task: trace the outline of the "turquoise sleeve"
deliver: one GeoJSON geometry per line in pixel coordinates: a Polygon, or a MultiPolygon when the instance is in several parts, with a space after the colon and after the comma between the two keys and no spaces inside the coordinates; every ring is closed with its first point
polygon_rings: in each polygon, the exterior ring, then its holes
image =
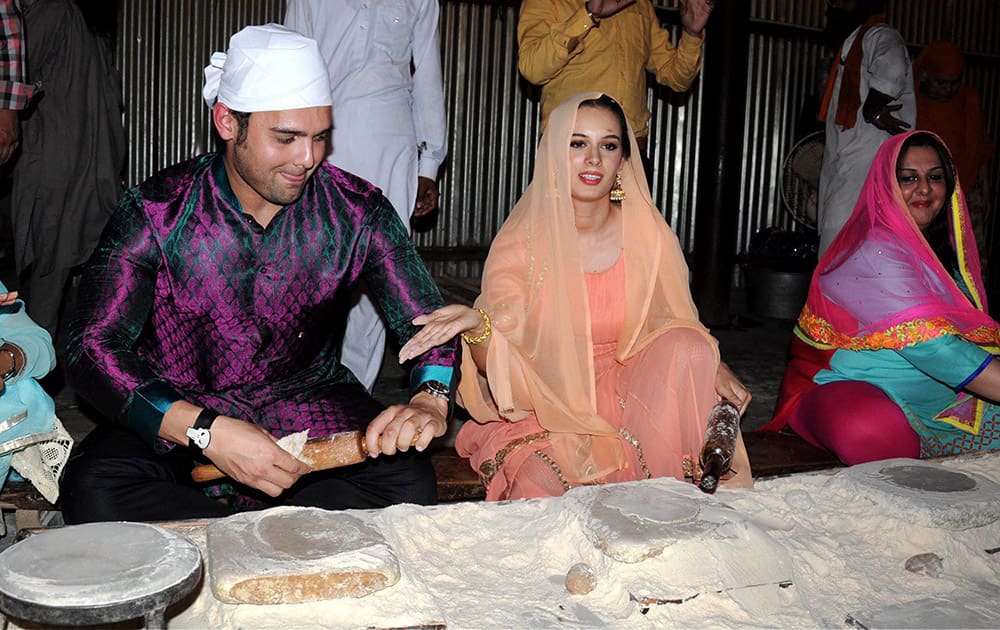
{"type": "Polygon", "coordinates": [[[425,366],[417,367],[412,370],[410,377],[410,395],[413,395],[422,383],[429,381],[438,381],[449,387],[454,392],[455,386],[453,379],[455,372],[453,368],[444,366],[434,365],[427,365],[425,366]]]}
{"type": "Polygon", "coordinates": [[[993,358],[992,354],[976,344],[954,335],[947,335],[895,351],[902,357],[919,370],[956,390],[960,389],[979,374],[993,358]]]}

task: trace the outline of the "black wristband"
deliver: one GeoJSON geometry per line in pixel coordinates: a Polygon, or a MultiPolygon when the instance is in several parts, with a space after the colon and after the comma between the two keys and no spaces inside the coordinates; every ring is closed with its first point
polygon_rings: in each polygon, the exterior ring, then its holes
{"type": "Polygon", "coordinates": [[[204,408],[199,414],[191,428],[187,430],[186,434],[189,438],[189,447],[199,453],[209,446],[211,439],[210,428],[220,414],[208,408],[204,408]]]}

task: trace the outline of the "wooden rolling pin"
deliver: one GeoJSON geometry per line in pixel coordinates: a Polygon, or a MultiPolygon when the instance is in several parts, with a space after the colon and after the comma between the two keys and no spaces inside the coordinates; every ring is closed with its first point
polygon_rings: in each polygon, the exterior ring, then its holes
{"type": "MultiPolygon", "coordinates": [[[[315,470],[324,470],[356,464],[364,461],[368,455],[364,439],[364,433],[357,431],[348,431],[308,440],[298,458],[311,466],[315,470]]],[[[212,464],[196,466],[192,471],[192,477],[195,482],[202,482],[215,480],[226,477],[225,473],[212,464]]]]}

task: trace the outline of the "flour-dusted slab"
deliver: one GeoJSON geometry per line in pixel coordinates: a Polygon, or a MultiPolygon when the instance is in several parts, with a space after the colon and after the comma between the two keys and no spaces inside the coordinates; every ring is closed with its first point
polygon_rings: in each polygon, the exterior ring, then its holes
{"type": "Polygon", "coordinates": [[[706,495],[691,484],[671,479],[654,479],[644,481],[574,489],[565,496],[567,508],[578,513],[583,520],[583,529],[589,541],[611,559],[622,564],[620,569],[610,568],[626,586],[633,600],[645,605],[686,602],[701,593],[724,592],[739,600],[745,592],[749,608],[761,614],[778,606],[786,596],[778,594],[793,584],[792,562],[786,550],[746,516],[727,507],[719,499],[726,495],[706,495]]]}
{"type": "Polygon", "coordinates": [[[900,458],[857,465],[841,471],[830,480],[830,484],[850,486],[860,497],[864,497],[878,505],[894,510],[899,516],[920,525],[962,530],[988,525],[1000,519],[1000,485],[979,474],[951,469],[937,462],[900,458]]]}
{"type": "Polygon", "coordinates": [[[680,540],[703,538],[707,536],[719,537],[718,531],[722,526],[745,523],[745,518],[699,490],[694,485],[670,479],[659,479],[625,484],[613,484],[574,491],[571,495],[586,522],[585,532],[592,543],[617,562],[634,563],[660,555],[664,550],[680,540]]]}
{"type": "Polygon", "coordinates": [[[107,522],[66,527],[39,533],[9,547],[0,556],[0,599],[7,614],[49,625],[108,623],[133,618],[165,607],[191,591],[201,577],[201,554],[197,546],[185,536],[150,524],[123,522],[107,522]]]}
{"type": "Polygon", "coordinates": [[[717,524],[700,518],[706,506],[699,491],[692,486],[665,487],[658,484],[616,484],[601,487],[592,492],[580,493],[586,522],[585,532],[593,544],[615,560],[628,563],[635,563],[660,554],[663,549],[681,539],[701,535],[715,528],[717,524]]]}
{"type": "Polygon", "coordinates": [[[280,507],[264,511],[243,513],[212,523],[207,529],[207,553],[213,592],[219,600],[229,603],[269,604],[291,604],[339,598],[359,598],[393,585],[400,579],[397,557],[367,513],[350,514],[311,508],[280,507]]]}

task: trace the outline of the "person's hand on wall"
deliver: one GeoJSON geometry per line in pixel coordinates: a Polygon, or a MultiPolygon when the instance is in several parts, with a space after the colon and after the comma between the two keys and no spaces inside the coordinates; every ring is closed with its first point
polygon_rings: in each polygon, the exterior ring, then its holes
{"type": "Polygon", "coordinates": [[[418,177],[418,188],[415,206],[412,214],[417,217],[422,217],[427,215],[434,211],[437,207],[439,198],[439,192],[434,180],[426,177],[418,177]]]}
{"type": "Polygon", "coordinates": [[[700,36],[705,27],[713,9],[715,4],[715,0],[681,0],[681,8],[680,13],[681,23],[684,31],[691,35],[700,36]]]}
{"type": "Polygon", "coordinates": [[[631,5],[634,4],[635,0],[589,0],[589,11],[601,18],[609,17],[631,5]]]}
{"type": "Polygon", "coordinates": [[[0,109],[0,165],[4,164],[9,161],[14,154],[18,147],[20,142],[20,131],[19,114],[18,110],[6,109],[0,109]]]}

